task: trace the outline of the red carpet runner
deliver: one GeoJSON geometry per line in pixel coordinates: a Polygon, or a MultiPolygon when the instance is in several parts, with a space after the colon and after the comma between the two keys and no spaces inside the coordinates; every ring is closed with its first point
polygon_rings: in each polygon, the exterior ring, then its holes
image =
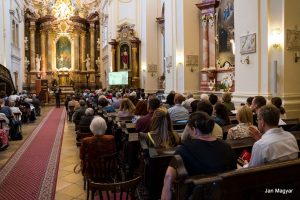
{"type": "Polygon", "coordinates": [[[37,199],[42,200],[49,200],[54,199],[56,186],[56,182],[61,146],[65,116],[65,112],[64,108],[56,108],[51,110],[48,114],[23,144],[0,171],[0,200],[33,200],[37,199]]]}

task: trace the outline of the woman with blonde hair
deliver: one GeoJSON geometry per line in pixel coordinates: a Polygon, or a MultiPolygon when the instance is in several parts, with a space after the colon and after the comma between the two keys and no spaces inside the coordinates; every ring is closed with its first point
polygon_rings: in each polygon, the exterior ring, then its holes
{"type": "Polygon", "coordinates": [[[128,117],[132,117],[134,114],[135,107],[133,103],[132,103],[130,99],[126,98],[124,98],[121,102],[119,112],[118,110],[118,114],[117,116],[121,118],[128,117]]]}
{"type": "Polygon", "coordinates": [[[177,146],[179,143],[179,137],[176,132],[173,131],[173,129],[171,119],[167,109],[164,107],[158,107],[154,112],[151,120],[150,131],[149,133],[148,131],[147,138],[149,139],[150,145],[154,146],[156,148],[169,148],[177,146]]]}
{"type": "Polygon", "coordinates": [[[236,117],[239,124],[237,124],[237,126],[230,128],[228,131],[227,139],[239,139],[247,137],[251,137],[251,135],[249,135],[249,127],[253,127],[253,128],[257,129],[253,124],[253,114],[251,108],[247,107],[249,106],[244,105],[238,109],[236,117]]]}

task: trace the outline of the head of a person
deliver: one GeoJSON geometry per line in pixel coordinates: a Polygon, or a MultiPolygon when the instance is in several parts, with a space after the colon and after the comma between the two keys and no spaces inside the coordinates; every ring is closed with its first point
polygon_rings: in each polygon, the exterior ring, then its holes
{"type": "Polygon", "coordinates": [[[282,106],[282,99],[279,97],[274,97],[271,99],[271,103],[275,106],[280,110],[280,114],[285,114],[286,112],[284,108],[282,106]]]}
{"type": "Polygon", "coordinates": [[[209,96],[206,94],[201,94],[200,96],[200,100],[203,101],[209,101],[209,96]]]}
{"type": "Polygon", "coordinates": [[[80,107],[85,107],[86,103],[85,100],[81,99],[80,101],[79,99],[79,103],[80,107]]]}
{"type": "Polygon", "coordinates": [[[174,99],[174,103],[177,104],[182,104],[182,103],[185,99],[184,98],[181,94],[177,93],[176,92],[174,99]]]}
{"type": "Polygon", "coordinates": [[[137,115],[142,116],[147,114],[148,113],[147,108],[147,101],[145,100],[140,100],[136,105],[136,110],[135,108],[134,114],[137,115]]]}
{"type": "Polygon", "coordinates": [[[254,98],[255,97],[248,97],[246,101],[247,106],[249,106],[250,107],[254,98]]]}
{"type": "Polygon", "coordinates": [[[106,122],[103,118],[99,116],[95,116],[92,121],[90,125],[90,129],[94,135],[104,135],[106,131],[107,127],[106,122]]]}
{"type": "Polygon", "coordinates": [[[187,95],[187,99],[193,98],[193,94],[192,93],[188,93],[187,95]]]}
{"type": "Polygon", "coordinates": [[[122,97],[122,94],[119,92],[116,93],[116,98],[118,98],[118,99],[122,97]]]}
{"type": "Polygon", "coordinates": [[[197,111],[197,105],[199,102],[199,100],[195,100],[191,102],[191,107],[192,113],[197,111]]]}
{"type": "Polygon", "coordinates": [[[127,98],[126,98],[122,99],[122,100],[120,104],[120,111],[128,111],[133,112],[135,108],[135,107],[131,100],[127,98]]]}
{"type": "Polygon", "coordinates": [[[227,92],[225,93],[223,93],[222,98],[222,99],[224,103],[228,103],[231,102],[231,97],[232,99],[231,93],[227,92]]]}
{"type": "Polygon", "coordinates": [[[148,112],[153,112],[158,108],[160,107],[160,100],[156,97],[152,97],[148,99],[148,112]]]}
{"type": "Polygon", "coordinates": [[[85,111],[85,115],[88,116],[93,116],[94,114],[94,110],[91,108],[87,108],[85,111]]]}
{"type": "Polygon", "coordinates": [[[98,100],[98,104],[102,107],[106,107],[108,105],[108,101],[106,97],[103,95],[101,95],[98,100]]]}
{"type": "Polygon", "coordinates": [[[215,105],[218,101],[218,97],[214,94],[210,94],[209,99],[210,103],[213,105],[215,105]]]}
{"type": "Polygon", "coordinates": [[[3,98],[0,98],[0,107],[2,104],[3,106],[5,102],[3,98]]]}
{"type": "Polygon", "coordinates": [[[252,111],[257,113],[258,111],[262,106],[266,105],[266,99],[262,96],[255,96],[252,101],[251,107],[252,111]]]}
{"type": "Polygon", "coordinates": [[[225,124],[230,124],[230,120],[229,118],[228,111],[225,105],[221,103],[217,103],[215,106],[215,112],[216,116],[221,118],[222,119],[227,123],[225,124]]]}
{"type": "Polygon", "coordinates": [[[207,135],[211,134],[212,131],[214,127],[215,123],[213,119],[206,113],[201,111],[196,111],[198,112],[193,113],[190,115],[188,124],[190,128],[195,129],[196,136],[197,135],[201,134],[203,135],[207,135]]]}
{"type": "Polygon", "coordinates": [[[259,109],[257,118],[258,128],[260,131],[260,132],[264,133],[271,128],[279,127],[278,126],[280,116],[280,112],[278,108],[277,108],[273,105],[269,104],[271,105],[267,105],[263,106],[259,109]]]}
{"type": "Polygon", "coordinates": [[[9,107],[15,107],[15,101],[9,101],[9,107]]]}
{"type": "Polygon", "coordinates": [[[199,103],[198,101],[197,107],[197,111],[201,111],[206,113],[210,116],[212,115],[213,111],[213,107],[209,101],[200,101],[199,103]]]}
{"type": "Polygon", "coordinates": [[[249,106],[243,105],[245,106],[242,106],[238,109],[236,117],[239,123],[242,123],[253,124],[253,115],[252,111],[249,106]]]}
{"type": "Polygon", "coordinates": [[[171,119],[167,109],[164,107],[160,107],[155,110],[151,119],[150,130],[151,131],[157,134],[157,141],[159,144],[167,144],[167,141],[169,141],[169,132],[173,131],[173,129],[171,119]]]}
{"type": "Polygon", "coordinates": [[[171,106],[175,105],[174,104],[174,100],[175,94],[176,93],[170,92],[167,97],[166,99],[166,103],[170,105],[171,106]]]}

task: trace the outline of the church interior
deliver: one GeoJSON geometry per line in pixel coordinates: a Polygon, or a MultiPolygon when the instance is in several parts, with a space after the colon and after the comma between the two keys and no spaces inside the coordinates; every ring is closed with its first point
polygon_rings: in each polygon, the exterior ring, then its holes
{"type": "MultiPolygon", "coordinates": [[[[92,185],[81,173],[74,173],[80,165],[80,147],[76,146],[74,130],[77,125],[69,115],[68,99],[79,94],[92,93],[97,94],[101,91],[143,90],[146,95],[158,94],[165,97],[174,91],[187,97],[192,94],[195,99],[201,99],[202,95],[216,95],[220,101],[225,93],[230,93],[236,110],[244,104],[249,97],[263,96],[268,103],[275,97],[280,97],[285,111],[285,119],[291,119],[293,126],[300,122],[300,19],[297,13],[300,9],[300,1],[296,0],[111,0],[1,0],[0,7],[0,98],[26,94],[33,96],[37,96],[42,106],[40,116],[34,121],[22,125],[23,139],[19,141],[10,141],[10,146],[4,151],[0,151],[0,192],[0,199],[21,199],[22,189],[12,198],[5,193],[13,192],[12,187],[17,184],[21,188],[27,184],[16,183],[10,176],[21,176],[7,170],[11,166],[18,167],[18,160],[13,164],[15,156],[26,154],[29,147],[40,147],[42,152],[50,152],[49,161],[54,156],[53,166],[46,164],[48,171],[54,174],[52,179],[38,181],[28,178],[33,183],[28,188],[34,187],[41,188],[36,196],[27,194],[25,199],[86,199],[92,185]],[[45,134],[42,129],[55,131],[56,136],[48,149],[39,142],[34,146],[36,140],[39,134],[45,134]]],[[[128,151],[137,151],[137,141],[142,148],[140,156],[146,152],[138,134],[128,125],[116,122],[115,116],[101,111],[101,115],[106,121],[108,130],[115,134],[119,131],[126,136],[128,151]]],[[[138,199],[160,199],[163,183],[154,178],[146,180],[145,176],[154,176],[159,165],[149,158],[148,162],[153,164],[144,175],[138,188],[138,199]],[[147,183],[151,194],[147,194],[147,183]],[[160,188],[150,186],[157,184],[160,188]]],[[[293,200],[300,196],[300,182],[295,179],[300,175],[294,175],[294,168],[300,166],[300,161],[293,163],[289,174],[294,185],[282,184],[288,188],[295,190],[286,196],[293,200]]],[[[181,192],[186,192],[184,183],[179,181],[173,199],[184,199],[181,192]]],[[[211,194],[226,190],[206,185],[211,194]]],[[[163,157],[158,161],[162,166],[171,159],[163,157]]],[[[196,199],[204,196],[203,189],[192,197],[196,199]]],[[[239,192],[235,198],[229,191],[225,199],[238,199],[239,192]]],[[[138,169],[132,173],[146,169],[145,164],[140,163],[138,169]]],[[[0,115],[0,140],[4,122],[0,115]]],[[[285,181],[286,175],[279,173],[278,181],[285,181]]],[[[300,135],[298,131],[295,137],[299,147],[300,135]]],[[[193,185],[201,184],[193,178],[193,185]]],[[[42,162],[31,162],[40,167],[42,162]]],[[[277,193],[265,188],[267,193],[277,193]]],[[[235,147],[244,145],[234,143],[235,147]]],[[[252,149],[253,142],[247,148],[252,149]]],[[[151,158],[153,152],[148,152],[151,158]]],[[[29,153],[28,157],[35,157],[29,153]]]]}

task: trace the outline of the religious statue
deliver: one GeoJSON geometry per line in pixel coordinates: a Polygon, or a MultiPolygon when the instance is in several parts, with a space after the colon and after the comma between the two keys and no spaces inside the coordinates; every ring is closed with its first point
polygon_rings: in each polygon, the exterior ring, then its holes
{"type": "Polygon", "coordinates": [[[124,48],[122,55],[122,57],[123,69],[126,69],[124,70],[128,69],[128,55],[127,48],[124,48]]]}
{"type": "Polygon", "coordinates": [[[97,50],[100,50],[101,42],[100,43],[100,38],[98,38],[97,41],[97,50]]]}
{"type": "Polygon", "coordinates": [[[84,62],[86,62],[86,67],[87,71],[90,71],[91,64],[91,60],[89,56],[89,54],[87,54],[87,57],[84,62]]]}
{"type": "Polygon", "coordinates": [[[37,54],[35,59],[36,65],[36,71],[39,72],[40,70],[41,57],[39,57],[39,54],[37,54]]]}

